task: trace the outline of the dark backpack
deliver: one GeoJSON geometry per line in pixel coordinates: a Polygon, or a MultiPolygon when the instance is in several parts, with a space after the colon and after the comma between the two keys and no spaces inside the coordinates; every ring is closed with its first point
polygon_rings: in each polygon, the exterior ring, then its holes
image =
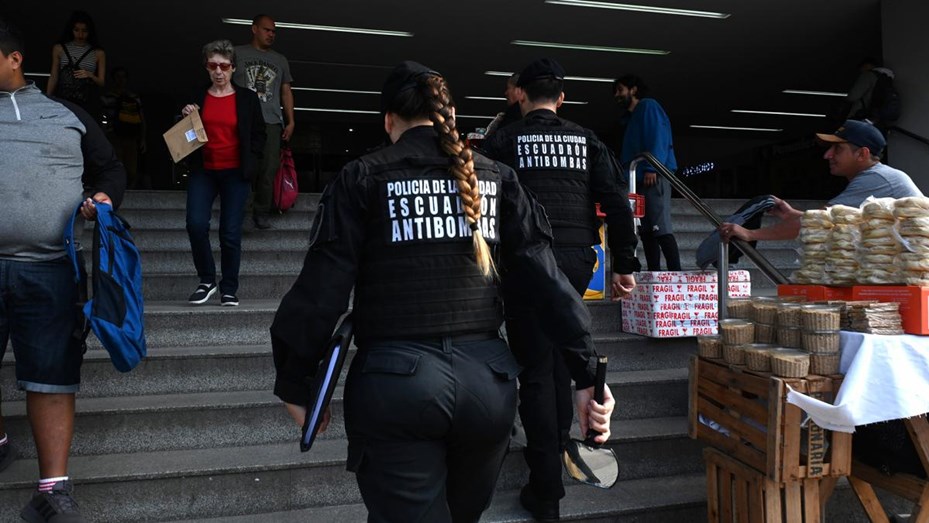
{"type": "Polygon", "coordinates": [[[87,78],[76,78],[73,74],[80,68],[79,65],[84,58],[95,50],[91,47],[86,51],[75,61],[66,47],[63,43],[61,47],[67,58],[68,63],[60,66],[58,77],[54,95],[60,98],[82,105],[90,101],[92,94],[94,85],[92,80],[87,78]]]}
{"type": "MultiPolygon", "coordinates": [[[[96,202],[97,216],[94,228],[92,258],[92,281],[93,297],[84,304],[83,313],[86,319],[80,341],[84,342],[91,329],[109,354],[114,365],[120,372],[129,372],[146,356],[146,342],[144,333],[141,258],[129,232],[130,225],[115,213],[110,205],[96,202]]],[[[75,279],[84,290],[86,286],[81,280],[81,269],[74,238],[74,223],[80,209],[80,204],[72,216],[65,232],[64,243],[75,269],[75,279]]]]}
{"type": "Polygon", "coordinates": [[[273,208],[280,212],[287,211],[295,205],[298,194],[298,180],[291,149],[287,146],[281,147],[280,162],[280,166],[276,174],[274,183],[272,204],[273,208]]]}
{"type": "Polygon", "coordinates": [[[877,71],[871,71],[878,78],[872,91],[867,113],[870,120],[876,123],[891,123],[895,122],[900,118],[902,109],[901,99],[894,85],[894,79],[888,75],[877,71]]]}

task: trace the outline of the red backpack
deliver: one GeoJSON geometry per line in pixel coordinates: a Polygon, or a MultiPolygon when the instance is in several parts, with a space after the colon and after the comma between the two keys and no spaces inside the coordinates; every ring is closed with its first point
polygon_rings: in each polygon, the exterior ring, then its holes
{"type": "Polygon", "coordinates": [[[291,150],[289,146],[282,146],[280,158],[280,166],[276,174],[273,189],[273,199],[272,204],[274,208],[280,212],[285,212],[294,206],[298,195],[298,180],[291,150]]]}

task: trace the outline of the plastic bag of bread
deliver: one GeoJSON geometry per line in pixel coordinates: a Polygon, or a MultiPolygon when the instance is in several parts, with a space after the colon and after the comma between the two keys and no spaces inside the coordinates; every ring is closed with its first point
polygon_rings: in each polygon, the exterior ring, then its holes
{"type": "Polygon", "coordinates": [[[869,264],[874,265],[882,265],[893,266],[895,259],[895,255],[881,254],[876,254],[866,250],[860,258],[860,264],[863,265],[869,264]]]}
{"type": "Polygon", "coordinates": [[[921,236],[910,236],[908,237],[900,237],[899,239],[902,246],[906,251],[914,253],[920,253],[925,256],[929,256],[929,238],[921,236]]]}
{"type": "Polygon", "coordinates": [[[802,243],[824,243],[829,241],[831,237],[830,234],[830,229],[816,228],[807,228],[801,227],[799,238],[802,243]]]}
{"type": "Polygon", "coordinates": [[[898,224],[898,231],[901,236],[920,236],[929,237],[929,215],[924,217],[901,219],[898,224]]]}
{"type": "Polygon", "coordinates": [[[899,254],[897,260],[897,265],[900,269],[908,271],[922,271],[929,272],[929,257],[922,253],[910,253],[908,252],[899,254]]]}
{"type": "Polygon", "coordinates": [[[805,211],[801,217],[801,227],[806,228],[831,228],[833,224],[829,210],[815,209],[805,211]]]}
{"type": "Polygon", "coordinates": [[[893,212],[895,207],[895,199],[891,198],[878,198],[868,197],[862,206],[862,218],[865,220],[879,219],[880,220],[895,220],[893,212]]]}
{"type": "Polygon", "coordinates": [[[834,225],[845,224],[859,224],[862,220],[862,210],[858,208],[842,205],[836,205],[829,207],[830,216],[834,225]]]}
{"type": "Polygon", "coordinates": [[[887,284],[897,284],[903,282],[905,278],[898,271],[870,270],[859,270],[858,277],[859,282],[863,283],[880,285],[887,284]]]}
{"type": "Polygon", "coordinates": [[[909,218],[929,216],[929,198],[925,197],[908,197],[899,199],[895,201],[894,212],[895,217],[900,218],[909,218]]]}

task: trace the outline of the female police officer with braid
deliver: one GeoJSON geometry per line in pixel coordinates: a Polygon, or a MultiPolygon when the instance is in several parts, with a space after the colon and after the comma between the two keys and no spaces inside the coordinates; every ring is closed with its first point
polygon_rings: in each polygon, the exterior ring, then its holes
{"type": "Polygon", "coordinates": [[[353,319],[357,351],[345,384],[345,422],[349,443],[347,468],[355,473],[371,522],[474,522],[489,505],[508,444],[516,409],[516,378],[519,368],[498,332],[503,318],[497,284],[500,278],[511,280],[535,296],[542,322],[565,347],[563,354],[577,387],[576,401],[583,434],[589,426],[601,432],[600,441],[608,439],[613,398],[607,389],[603,406],[593,401],[594,354],[589,333],[590,317],[586,307],[558,269],[550,249],[551,231],[541,208],[523,191],[512,169],[473,154],[459,139],[448,85],[440,74],[412,61],[395,67],[381,91],[385,127],[392,145],[348,163],[322,194],[302,272],[279,306],[271,331],[277,377],[274,391],[301,426],[308,401],[307,379],[314,371],[354,286],[353,319]]]}

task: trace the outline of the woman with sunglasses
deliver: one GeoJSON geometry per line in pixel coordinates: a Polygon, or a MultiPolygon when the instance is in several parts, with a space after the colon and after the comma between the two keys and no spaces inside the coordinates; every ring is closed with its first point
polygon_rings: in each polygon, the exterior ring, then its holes
{"type": "Polygon", "coordinates": [[[190,156],[191,173],[188,180],[186,224],[199,283],[188,300],[191,304],[202,304],[208,301],[218,289],[221,295],[220,304],[224,306],[237,306],[238,277],[241,254],[242,224],[250,188],[261,157],[265,140],[265,128],[259,100],[253,91],[234,85],[231,80],[235,69],[235,50],[230,40],[218,40],[204,45],[202,52],[203,61],[211,82],[207,89],[199,91],[194,97],[195,103],[188,104],[181,110],[184,116],[198,110],[208,139],[204,146],[190,156]],[[219,230],[222,278],[217,289],[216,272],[209,235],[212,204],[218,195],[221,201],[219,230]]]}

